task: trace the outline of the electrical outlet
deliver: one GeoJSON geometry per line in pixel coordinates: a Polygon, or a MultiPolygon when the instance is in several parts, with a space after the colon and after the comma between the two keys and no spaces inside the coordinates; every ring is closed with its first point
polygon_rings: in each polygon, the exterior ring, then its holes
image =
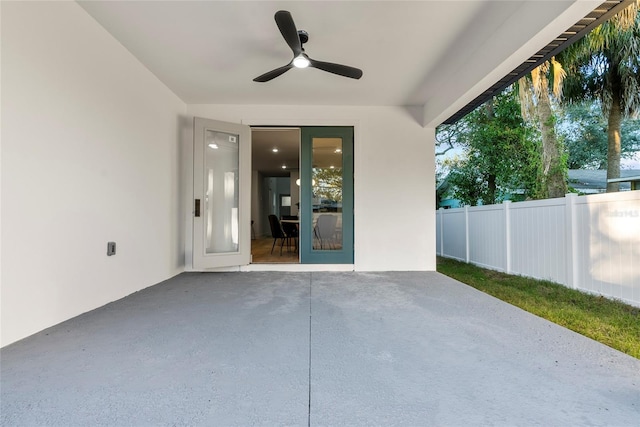
{"type": "Polygon", "coordinates": [[[108,242],[107,247],[107,255],[110,256],[115,255],[116,253],[116,243],[114,242],[108,242]]]}

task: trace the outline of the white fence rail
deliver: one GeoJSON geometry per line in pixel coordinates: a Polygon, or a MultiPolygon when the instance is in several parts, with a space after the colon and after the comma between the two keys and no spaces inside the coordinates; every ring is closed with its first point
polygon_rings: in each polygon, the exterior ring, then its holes
{"type": "Polygon", "coordinates": [[[625,192],[582,196],[570,194],[563,198],[452,209],[439,209],[437,216],[436,251],[438,255],[453,258],[503,272],[552,281],[570,287],[622,300],[640,307],[640,191],[625,192]]]}

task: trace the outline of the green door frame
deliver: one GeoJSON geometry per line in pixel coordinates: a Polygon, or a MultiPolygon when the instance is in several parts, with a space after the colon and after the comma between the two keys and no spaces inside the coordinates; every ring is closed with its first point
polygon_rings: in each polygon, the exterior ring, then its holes
{"type": "Polygon", "coordinates": [[[301,182],[300,219],[300,264],[354,264],[354,230],[353,201],[354,197],[353,172],[353,149],[354,131],[353,127],[344,127],[329,126],[325,127],[301,127],[301,157],[300,178],[301,182]],[[313,156],[312,147],[314,138],[338,138],[342,140],[342,234],[342,248],[325,250],[313,249],[314,236],[313,223],[312,164],[313,156]]]}

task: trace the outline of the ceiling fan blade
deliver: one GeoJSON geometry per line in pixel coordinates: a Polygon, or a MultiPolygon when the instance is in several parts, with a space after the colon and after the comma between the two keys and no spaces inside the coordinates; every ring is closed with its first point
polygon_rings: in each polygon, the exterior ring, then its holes
{"type": "Polygon", "coordinates": [[[302,47],[296,26],[289,11],[282,10],[275,13],[275,20],[282,35],[286,42],[292,50],[295,58],[302,52],[302,47]]]}
{"type": "Polygon", "coordinates": [[[355,79],[360,79],[364,73],[360,69],[344,65],[326,62],[314,60],[309,58],[310,63],[309,66],[328,72],[339,75],[355,79]]]}
{"type": "Polygon", "coordinates": [[[284,66],[275,69],[261,75],[253,79],[253,81],[258,82],[266,82],[271,80],[281,75],[290,69],[294,67],[291,63],[284,66]]]}

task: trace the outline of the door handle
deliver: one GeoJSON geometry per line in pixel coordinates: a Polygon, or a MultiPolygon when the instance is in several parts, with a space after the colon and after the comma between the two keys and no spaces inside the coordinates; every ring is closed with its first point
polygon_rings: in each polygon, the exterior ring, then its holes
{"type": "Polygon", "coordinates": [[[194,211],[195,217],[200,217],[200,210],[201,200],[199,199],[195,199],[195,213],[194,211]]]}

